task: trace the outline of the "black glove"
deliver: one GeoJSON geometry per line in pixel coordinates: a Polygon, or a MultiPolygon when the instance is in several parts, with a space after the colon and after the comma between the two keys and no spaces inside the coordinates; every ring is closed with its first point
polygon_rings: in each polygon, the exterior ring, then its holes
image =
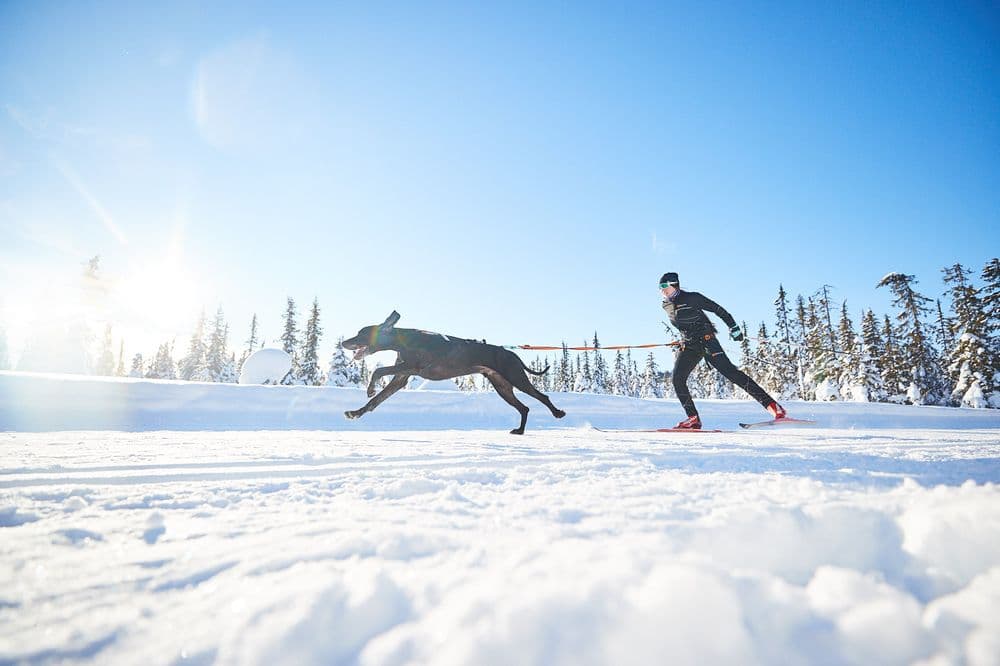
{"type": "Polygon", "coordinates": [[[744,338],[742,330],[739,325],[734,324],[730,329],[730,336],[733,340],[737,342],[741,342],[744,338]]]}

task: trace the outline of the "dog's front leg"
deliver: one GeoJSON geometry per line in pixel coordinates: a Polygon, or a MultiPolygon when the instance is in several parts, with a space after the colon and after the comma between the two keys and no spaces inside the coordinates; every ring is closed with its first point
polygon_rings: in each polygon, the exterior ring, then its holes
{"type": "Polygon", "coordinates": [[[407,381],[411,375],[409,374],[399,374],[394,377],[381,392],[361,408],[357,410],[345,411],[345,417],[349,419],[354,419],[359,418],[366,413],[372,411],[380,404],[406,385],[407,381]]]}
{"type": "Polygon", "coordinates": [[[394,366],[380,367],[373,371],[367,389],[367,396],[370,398],[374,396],[376,392],[376,386],[379,380],[388,375],[397,375],[402,372],[406,372],[412,369],[405,363],[400,363],[394,366]]]}

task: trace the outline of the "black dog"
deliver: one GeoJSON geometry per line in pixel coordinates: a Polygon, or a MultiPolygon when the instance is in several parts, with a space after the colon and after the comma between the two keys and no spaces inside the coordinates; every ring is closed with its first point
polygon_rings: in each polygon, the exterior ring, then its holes
{"type": "Polygon", "coordinates": [[[355,336],[342,342],[343,348],[355,351],[354,359],[359,359],[371,353],[387,350],[399,352],[396,365],[376,369],[372,374],[367,393],[371,400],[360,409],[344,412],[348,419],[358,418],[374,409],[393,394],[405,386],[409,377],[415,375],[432,380],[449,379],[470,374],[480,373],[488,379],[501,397],[521,414],[520,426],[510,433],[523,435],[529,410],[514,394],[515,387],[537,399],[550,409],[555,418],[564,418],[565,412],[556,408],[547,396],[536,389],[530,382],[525,371],[538,375],[544,374],[548,368],[540,372],[529,370],[518,356],[509,350],[483,342],[412,329],[398,329],[394,326],[401,316],[395,311],[380,325],[365,326],[355,336]],[[385,375],[395,375],[379,394],[375,395],[375,383],[385,375]]]}

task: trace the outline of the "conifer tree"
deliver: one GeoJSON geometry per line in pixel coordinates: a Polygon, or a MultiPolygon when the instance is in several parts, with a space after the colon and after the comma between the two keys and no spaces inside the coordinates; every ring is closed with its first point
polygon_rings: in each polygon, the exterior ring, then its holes
{"type": "Polygon", "coordinates": [[[954,404],[970,407],[981,408],[990,406],[990,399],[997,388],[994,383],[988,337],[986,312],[979,291],[967,280],[971,272],[957,263],[943,270],[945,283],[949,285],[953,311],[955,315],[952,323],[953,345],[948,354],[949,361],[948,370],[952,384],[951,397],[954,404]]]}
{"type": "Polygon", "coordinates": [[[207,382],[220,382],[223,375],[224,368],[228,360],[227,356],[228,336],[228,326],[225,321],[223,309],[220,304],[213,321],[212,329],[202,365],[196,373],[194,379],[207,382]]]}
{"type": "Polygon", "coordinates": [[[298,379],[300,375],[300,360],[298,354],[298,336],[299,330],[296,323],[296,309],[294,301],[292,297],[287,297],[286,308],[284,315],[284,326],[281,338],[282,344],[282,348],[292,359],[292,368],[283,383],[288,384],[294,384],[299,383],[298,379]]]}
{"type": "Polygon", "coordinates": [[[206,320],[204,310],[202,310],[197,321],[195,329],[190,340],[187,354],[182,358],[179,364],[179,378],[183,380],[193,380],[195,376],[204,365],[207,348],[204,340],[206,320]]]}
{"type": "MultiPolygon", "coordinates": [[[[988,330],[990,332],[988,344],[991,359],[990,364],[993,373],[992,380],[993,386],[1000,387],[1000,259],[994,258],[984,266],[981,275],[984,284],[981,289],[981,297],[988,330]]],[[[994,406],[1000,409],[1000,398],[994,396],[994,406]]]]}
{"type": "Polygon", "coordinates": [[[627,368],[624,357],[620,349],[615,352],[610,392],[615,395],[625,396],[628,395],[628,375],[627,368]]]}
{"type": "Polygon", "coordinates": [[[759,374],[758,383],[769,393],[773,395],[786,395],[788,384],[789,379],[785,365],[786,361],[780,341],[776,344],[769,336],[766,325],[762,322],[758,330],[757,339],[757,345],[753,353],[756,370],[759,374]]]}
{"type": "Polygon", "coordinates": [[[111,325],[107,324],[105,328],[105,332],[103,337],[97,362],[95,368],[95,374],[101,376],[112,376],[114,373],[114,363],[112,331],[111,325]]]}
{"type": "MultiPolygon", "coordinates": [[[[585,350],[577,357],[580,364],[580,370],[573,391],[587,393],[592,392],[593,382],[590,360],[590,353],[585,350]]],[[[585,339],[583,346],[586,347],[587,343],[585,339]]]]}
{"type": "Polygon", "coordinates": [[[774,303],[776,311],[776,325],[772,352],[769,357],[775,365],[772,371],[777,378],[773,389],[775,394],[781,399],[801,397],[801,393],[799,385],[801,381],[801,359],[794,341],[787,296],[787,294],[780,283],[778,295],[774,303]]]}
{"type": "Polygon", "coordinates": [[[882,340],[884,344],[884,352],[881,357],[883,382],[887,392],[887,401],[901,403],[906,401],[906,387],[904,383],[906,377],[904,372],[902,350],[899,343],[897,333],[888,315],[884,315],[882,332],[882,340]]]}
{"type": "Polygon", "coordinates": [[[903,362],[908,371],[910,381],[907,391],[907,399],[914,404],[942,404],[946,398],[946,386],[940,369],[935,361],[936,355],[930,341],[925,332],[925,325],[923,321],[929,311],[927,305],[930,299],[916,292],[912,286],[917,282],[914,276],[895,272],[888,274],[878,283],[878,287],[888,287],[894,295],[894,304],[900,309],[897,318],[900,328],[900,338],[903,362]]]}
{"type": "Polygon", "coordinates": [[[318,350],[319,340],[322,335],[322,329],[319,322],[319,314],[318,299],[314,300],[302,342],[302,350],[300,356],[300,378],[306,385],[313,386],[322,385],[322,373],[319,367],[318,356],[318,350]]]}
{"type": "Polygon", "coordinates": [[[259,342],[258,319],[255,312],[252,317],[250,332],[248,339],[245,341],[246,347],[243,352],[239,361],[239,368],[242,368],[242,366],[246,360],[257,348],[259,342]]]}
{"type": "Polygon", "coordinates": [[[866,388],[868,401],[873,402],[885,402],[888,398],[884,380],[884,369],[882,364],[885,354],[885,347],[878,327],[878,323],[872,310],[868,309],[862,315],[861,333],[857,342],[859,351],[858,358],[860,375],[855,376],[854,383],[859,383],[866,388]]]}
{"type": "Polygon", "coordinates": [[[799,397],[804,400],[813,399],[815,385],[812,379],[812,360],[808,351],[806,338],[807,330],[807,312],[803,296],[797,295],[795,314],[792,328],[794,349],[797,359],[799,397]]]}
{"type": "Polygon", "coordinates": [[[169,343],[163,343],[159,347],[155,357],[146,376],[149,378],[173,380],[177,378],[176,367],[172,357],[171,346],[169,343]]]}
{"type": "Polygon", "coordinates": [[[134,378],[142,378],[144,375],[144,361],[141,353],[136,353],[133,358],[128,376],[134,378]]]}
{"type": "Polygon", "coordinates": [[[837,332],[838,346],[841,352],[839,385],[842,399],[857,402],[870,402],[869,392],[865,382],[865,373],[861,362],[862,350],[849,315],[846,300],[842,304],[837,332]]]}
{"type": "Polygon", "coordinates": [[[609,374],[606,362],[602,354],[597,332],[595,330],[592,347],[594,348],[594,361],[592,371],[592,392],[601,394],[608,393],[610,381],[609,374]]]}
{"type": "MultiPolygon", "coordinates": [[[[954,318],[945,316],[940,299],[936,299],[936,309],[934,333],[934,340],[938,350],[940,353],[939,357],[943,366],[948,366],[948,357],[949,351],[953,349],[956,343],[954,331],[955,325],[954,318]]],[[[945,273],[949,269],[943,269],[945,273]]]]}
{"type": "Polygon", "coordinates": [[[561,392],[568,392],[572,390],[573,382],[573,371],[567,344],[564,340],[561,344],[562,347],[561,356],[558,363],[556,376],[558,389],[557,390],[561,392]]]}
{"type": "Polygon", "coordinates": [[[640,398],[663,398],[663,385],[659,378],[660,374],[658,370],[654,355],[651,350],[647,357],[640,388],[640,398]]]}
{"type": "Polygon", "coordinates": [[[124,341],[121,339],[118,359],[118,363],[115,371],[115,375],[121,377],[125,376],[124,346],[124,341]]]}
{"type": "Polygon", "coordinates": [[[839,364],[834,350],[829,348],[829,341],[833,333],[827,330],[826,320],[817,309],[815,301],[809,297],[806,312],[806,325],[805,342],[809,360],[809,370],[806,376],[807,388],[815,400],[822,401],[838,400],[841,396],[838,381],[840,374],[839,364]]]}
{"type": "Polygon", "coordinates": [[[361,369],[358,364],[348,358],[341,345],[343,341],[343,337],[339,337],[333,353],[327,374],[326,385],[331,386],[343,387],[356,386],[360,385],[362,381],[361,374],[361,369]]]}

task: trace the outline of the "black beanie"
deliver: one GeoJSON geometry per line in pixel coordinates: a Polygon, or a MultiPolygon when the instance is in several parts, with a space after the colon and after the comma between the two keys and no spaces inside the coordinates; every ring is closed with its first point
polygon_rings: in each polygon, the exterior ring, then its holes
{"type": "Polygon", "coordinates": [[[662,276],[660,280],[660,284],[669,284],[675,287],[679,288],[679,275],[675,272],[667,272],[662,276]]]}

